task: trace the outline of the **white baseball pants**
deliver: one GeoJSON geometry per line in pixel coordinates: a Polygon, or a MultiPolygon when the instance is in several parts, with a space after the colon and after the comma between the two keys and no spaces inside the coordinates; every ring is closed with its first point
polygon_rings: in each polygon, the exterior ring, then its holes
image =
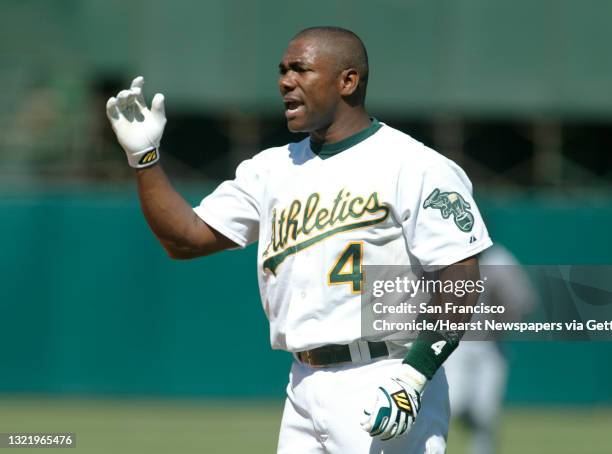
{"type": "Polygon", "coordinates": [[[422,397],[422,406],[415,423],[409,432],[397,439],[386,441],[374,439],[360,427],[365,402],[384,379],[389,377],[400,363],[401,359],[384,359],[364,364],[351,364],[339,367],[313,368],[295,361],[292,365],[278,443],[278,454],[445,454],[450,413],[447,382],[443,367],[439,370],[427,386],[422,397]]]}

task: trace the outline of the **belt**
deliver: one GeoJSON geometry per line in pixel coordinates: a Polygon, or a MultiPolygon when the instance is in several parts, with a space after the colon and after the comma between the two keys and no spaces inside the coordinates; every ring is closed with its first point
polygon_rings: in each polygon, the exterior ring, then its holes
{"type": "Polygon", "coordinates": [[[309,350],[296,353],[296,357],[299,361],[312,367],[324,367],[336,365],[343,363],[352,363],[365,362],[375,358],[388,357],[389,353],[387,346],[385,342],[356,341],[351,344],[347,345],[330,344],[309,350]]]}

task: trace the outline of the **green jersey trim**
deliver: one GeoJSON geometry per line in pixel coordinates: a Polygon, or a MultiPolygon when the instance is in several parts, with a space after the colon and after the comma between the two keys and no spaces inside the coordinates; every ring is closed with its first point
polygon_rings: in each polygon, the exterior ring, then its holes
{"type": "Polygon", "coordinates": [[[377,119],[373,118],[370,126],[359,132],[340,141],[329,144],[314,143],[311,139],[310,144],[310,149],[322,159],[326,159],[331,157],[354,146],[368,138],[377,132],[382,126],[377,119]]]}

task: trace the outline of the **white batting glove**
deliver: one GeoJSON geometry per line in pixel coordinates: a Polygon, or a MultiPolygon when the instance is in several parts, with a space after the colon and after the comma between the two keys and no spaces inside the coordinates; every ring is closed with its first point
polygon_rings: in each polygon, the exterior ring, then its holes
{"type": "Polygon", "coordinates": [[[402,364],[399,368],[398,373],[389,379],[378,387],[372,400],[372,404],[364,409],[364,416],[361,422],[362,428],[372,436],[384,440],[398,437],[410,430],[421,407],[421,394],[427,380],[425,376],[408,364],[402,364]]]}
{"type": "Polygon", "coordinates": [[[145,168],[155,164],[159,159],[159,147],[166,121],[164,105],[164,96],[158,93],[153,98],[150,111],[147,107],[141,90],[144,84],[144,78],[140,76],[133,80],[130,89],[120,91],[116,98],[112,97],[107,101],[106,109],[108,118],[120,144],[126,153],[130,167],[145,168]]]}

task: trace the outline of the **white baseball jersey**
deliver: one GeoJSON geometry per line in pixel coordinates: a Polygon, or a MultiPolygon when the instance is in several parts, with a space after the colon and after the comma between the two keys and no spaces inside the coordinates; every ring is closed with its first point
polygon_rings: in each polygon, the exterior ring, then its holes
{"type": "Polygon", "coordinates": [[[346,344],[360,338],[360,296],[363,265],[430,265],[449,265],[478,253],[492,244],[472,195],[471,183],[459,166],[407,135],[374,119],[369,128],[338,143],[312,147],[309,138],[280,147],[267,149],[239,165],[234,180],[224,182],[193,210],[209,225],[242,247],[258,240],[258,280],[263,306],[270,323],[270,339],[273,348],[297,352],[328,344],[346,344]]]}

